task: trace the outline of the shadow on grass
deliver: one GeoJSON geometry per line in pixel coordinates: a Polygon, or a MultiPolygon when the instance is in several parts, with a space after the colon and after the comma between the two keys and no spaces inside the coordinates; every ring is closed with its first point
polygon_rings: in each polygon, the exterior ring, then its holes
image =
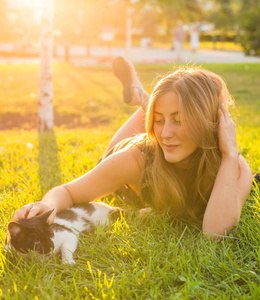
{"type": "Polygon", "coordinates": [[[41,189],[42,197],[48,191],[55,186],[62,184],[62,180],[60,164],[58,153],[58,149],[57,144],[56,137],[54,132],[44,132],[39,134],[38,138],[39,140],[39,153],[38,160],[39,168],[38,172],[41,189]]]}

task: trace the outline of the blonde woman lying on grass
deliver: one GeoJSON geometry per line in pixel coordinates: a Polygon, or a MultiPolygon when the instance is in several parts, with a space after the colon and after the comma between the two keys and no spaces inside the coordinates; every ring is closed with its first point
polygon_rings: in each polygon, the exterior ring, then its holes
{"type": "Polygon", "coordinates": [[[97,166],[93,169],[77,179],[54,188],[47,193],[40,202],[32,203],[24,206],[15,212],[14,219],[29,218],[48,211],[54,209],[48,220],[50,224],[57,213],[75,204],[93,201],[111,193],[119,195],[128,202],[140,208],[150,207],[163,213],[169,213],[178,218],[182,218],[200,223],[205,236],[219,239],[238,224],[243,205],[249,194],[252,183],[252,176],[250,168],[244,158],[238,153],[236,137],[236,127],[228,110],[229,105],[234,103],[223,80],[217,74],[198,68],[192,68],[180,69],[162,79],[155,87],[150,97],[144,90],[137,76],[133,65],[119,56],[113,63],[113,71],[123,84],[124,92],[124,101],[130,105],[139,105],[140,107],[134,114],[119,130],[113,138],[106,152],[97,166]]]}

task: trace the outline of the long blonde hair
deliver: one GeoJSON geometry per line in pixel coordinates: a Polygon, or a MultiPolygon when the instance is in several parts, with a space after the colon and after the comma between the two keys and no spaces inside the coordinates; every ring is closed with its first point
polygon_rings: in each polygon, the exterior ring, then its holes
{"type": "Polygon", "coordinates": [[[149,144],[154,152],[154,159],[144,172],[146,177],[149,177],[153,191],[153,202],[156,208],[163,211],[168,211],[179,217],[185,217],[196,221],[201,222],[221,161],[221,155],[218,145],[218,133],[219,111],[222,105],[226,106],[233,104],[233,100],[228,91],[225,82],[217,75],[209,71],[198,68],[183,68],[163,78],[155,87],[149,101],[146,116],[146,128],[149,144]],[[198,147],[196,151],[189,157],[189,168],[186,173],[187,179],[180,178],[179,170],[173,164],[166,161],[162,151],[156,139],[153,126],[154,124],[154,105],[161,96],[173,90],[178,96],[179,102],[179,110],[182,116],[181,125],[188,136],[198,147]]]}

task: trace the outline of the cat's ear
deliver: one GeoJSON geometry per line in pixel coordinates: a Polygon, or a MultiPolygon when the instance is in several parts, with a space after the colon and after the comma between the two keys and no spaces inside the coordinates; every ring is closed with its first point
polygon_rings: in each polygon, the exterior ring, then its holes
{"type": "Polygon", "coordinates": [[[43,221],[41,222],[46,222],[47,223],[48,218],[54,210],[53,208],[52,210],[51,210],[47,212],[36,216],[37,219],[43,221]]]}
{"type": "Polygon", "coordinates": [[[10,222],[8,225],[8,230],[11,236],[11,237],[18,236],[20,233],[21,235],[22,230],[22,226],[19,223],[15,222],[10,222]]]}

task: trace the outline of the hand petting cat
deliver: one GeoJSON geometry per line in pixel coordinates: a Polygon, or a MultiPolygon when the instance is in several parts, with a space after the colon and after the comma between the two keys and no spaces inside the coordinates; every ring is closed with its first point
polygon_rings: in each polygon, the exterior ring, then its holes
{"type": "Polygon", "coordinates": [[[31,218],[37,215],[39,215],[47,212],[53,209],[54,209],[50,216],[49,216],[47,221],[49,225],[50,224],[52,223],[56,215],[56,209],[45,203],[41,202],[37,202],[33,203],[30,203],[22,207],[14,213],[13,221],[17,221],[22,218],[31,218]]]}

